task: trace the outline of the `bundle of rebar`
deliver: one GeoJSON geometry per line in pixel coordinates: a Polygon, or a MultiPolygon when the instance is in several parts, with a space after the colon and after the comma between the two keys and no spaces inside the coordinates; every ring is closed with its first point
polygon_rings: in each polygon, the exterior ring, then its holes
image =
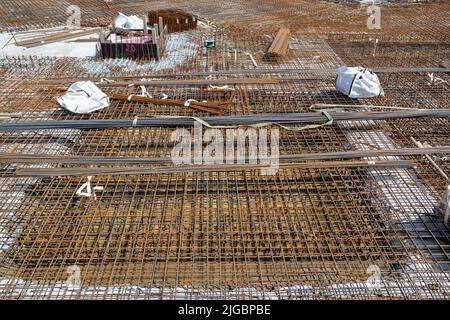
{"type": "MultiPolygon", "coordinates": [[[[138,77],[141,79],[136,79],[132,77],[117,78],[119,79],[126,80],[137,80],[144,79],[140,81],[112,81],[96,82],[96,85],[103,87],[121,87],[150,86],[214,86],[237,85],[246,85],[259,84],[261,85],[278,84],[287,80],[286,79],[274,77],[272,78],[253,78],[249,77],[245,78],[228,78],[206,79],[181,79],[159,80],[146,80],[146,78],[138,77]]],[[[57,79],[31,81],[26,84],[30,87],[43,87],[48,88],[54,86],[60,87],[62,82],[68,82],[72,83],[78,81],[84,81],[89,79],[72,78],[68,78],[63,80],[57,79]]]]}
{"type": "MultiPolygon", "coordinates": [[[[155,157],[151,158],[145,157],[118,157],[65,155],[31,154],[0,153],[0,163],[30,164],[45,163],[74,164],[149,164],[160,165],[173,163],[171,157],[155,157]]],[[[450,154],[450,146],[443,146],[441,147],[432,147],[410,148],[395,149],[375,150],[365,150],[318,153],[305,153],[299,154],[281,155],[276,158],[281,162],[287,161],[291,162],[300,161],[325,160],[348,159],[375,157],[402,156],[412,156],[436,154],[450,154]]],[[[264,161],[273,159],[270,157],[261,157],[256,160],[264,161]]],[[[253,158],[249,157],[249,160],[254,160],[253,158]]]]}
{"type": "MultiPolygon", "coordinates": [[[[294,113],[272,114],[255,115],[223,116],[202,117],[202,118],[179,116],[156,116],[151,118],[115,119],[73,120],[39,121],[23,121],[11,123],[4,122],[0,124],[0,132],[12,132],[32,130],[59,129],[95,129],[129,127],[162,127],[160,126],[172,127],[193,126],[197,121],[208,127],[223,128],[249,127],[254,126],[260,127],[263,126],[280,125],[284,127],[288,125],[294,126],[298,125],[309,124],[329,125],[334,122],[345,121],[383,120],[394,119],[421,118],[439,118],[450,117],[450,109],[429,109],[425,110],[406,110],[395,112],[320,112],[294,113]]],[[[297,130],[293,126],[292,130],[297,130]]]]}
{"type": "MultiPolygon", "coordinates": [[[[51,177],[54,176],[92,176],[115,175],[136,175],[151,174],[174,173],[209,172],[224,172],[243,171],[273,168],[268,164],[221,164],[217,165],[178,166],[160,167],[119,167],[105,168],[101,167],[93,168],[19,168],[14,172],[18,176],[51,177]]],[[[409,167],[413,165],[413,162],[408,160],[387,160],[373,161],[334,161],[278,164],[274,169],[313,169],[336,168],[374,167],[376,168],[397,167],[409,167]]]]}
{"type": "MultiPolygon", "coordinates": [[[[316,69],[295,67],[297,68],[245,69],[224,70],[203,72],[175,73],[159,73],[118,76],[108,76],[108,80],[114,80],[113,84],[117,85],[117,81],[133,80],[145,78],[179,78],[177,77],[232,75],[253,75],[296,74],[330,75],[335,75],[338,68],[326,68],[316,69]]],[[[385,73],[389,74],[396,73],[446,73],[450,72],[450,68],[446,67],[376,67],[371,69],[376,73],[385,73]]],[[[62,78],[50,78],[35,80],[30,80],[24,81],[30,86],[38,86],[59,85],[62,83],[72,83],[78,81],[89,81],[100,82],[102,78],[96,77],[64,77],[62,78]]],[[[239,83],[252,84],[256,81],[269,79],[274,81],[270,83],[279,83],[283,81],[296,79],[286,78],[252,78],[235,79],[237,78],[227,79],[212,79],[212,81],[232,81],[241,80],[243,81],[239,83]],[[247,79],[247,83],[243,80],[247,79]]],[[[157,84],[171,85],[174,80],[162,80],[157,84]]],[[[185,80],[185,82],[176,84],[190,84],[205,80],[185,80]]],[[[101,85],[107,84],[107,82],[98,84],[101,85]]]]}

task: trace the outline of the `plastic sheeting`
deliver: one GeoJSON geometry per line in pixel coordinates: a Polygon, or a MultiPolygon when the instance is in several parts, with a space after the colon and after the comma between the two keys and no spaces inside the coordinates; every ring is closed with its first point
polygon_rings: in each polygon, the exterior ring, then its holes
{"type": "Polygon", "coordinates": [[[128,16],[119,12],[118,15],[115,20],[115,28],[126,29],[134,29],[141,30],[144,28],[144,24],[143,19],[138,18],[136,15],[130,16],[128,16]]]}
{"type": "Polygon", "coordinates": [[[367,98],[379,96],[384,95],[384,93],[379,80],[377,76],[374,72],[369,69],[360,67],[349,67],[343,66],[338,69],[336,84],[336,89],[342,93],[352,98],[367,98]]]}
{"type": "Polygon", "coordinates": [[[58,102],[62,107],[71,112],[79,114],[89,113],[105,108],[109,106],[109,97],[98,88],[93,82],[89,81],[81,81],[74,83],[70,86],[65,94],[57,99],[58,102]]]}

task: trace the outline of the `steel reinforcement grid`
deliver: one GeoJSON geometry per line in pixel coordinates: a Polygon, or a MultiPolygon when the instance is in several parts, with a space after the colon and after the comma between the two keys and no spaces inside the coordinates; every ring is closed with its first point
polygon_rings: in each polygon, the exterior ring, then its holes
{"type": "MultiPolygon", "coordinates": [[[[174,144],[171,140],[174,127],[133,128],[63,129],[0,133],[0,154],[10,158],[0,158],[0,298],[52,299],[219,299],[450,299],[450,229],[435,208],[449,183],[432,163],[449,175],[450,162],[446,154],[373,157],[358,160],[410,160],[413,167],[355,167],[280,168],[275,175],[262,175],[258,169],[247,170],[93,176],[90,181],[96,196],[82,197],[76,192],[89,179],[85,176],[17,176],[18,168],[91,168],[90,164],[65,164],[55,160],[20,163],[21,156],[41,154],[63,159],[70,157],[170,157],[174,144]]],[[[0,123],[42,120],[134,119],[155,116],[209,116],[207,112],[180,106],[113,100],[108,108],[84,116],[64,112],[55,100],[64,93],[54,88],[84,79],[96,80],[106,93],[140,94],[139,81],[190,80],[191,84],[162,84],[145,86],[150,96],[182,100],[232,101],[227,115],[308,112],[313,104],[341,104],[371,111],[366,105],[400,108],[450,109],[450,77],[448,69],[450,31],[442,23],[449,17],[446,3],[387,5],[387,26],[377,34],[365,33],[338,22],[354,12],[365,13],[358,5],[316,1],[284,1],[278,4],[270,1],[232,1],[236,5],[219,11],[206,1],[172,2],[213,20],[216,26],[169,35],[165,56],[159,61],[142,61],[39,57],[1,57],[0,62],[0,123]],[[335,69],[344,64],[368,66],[377,70],[386,95],[365,100],[351,99],[335,91],[335,69]],[[278,25],[287,24],[292,32],[289,55],[271,62],[264,58],[264,51],[270,45],[278,25]],[[224,92],[199,83],[207,79],[277,79],[276,83],[228,85],[224,92]],[[216,48],[207,52],[201,47],[205,38],[215,37],[216,48]],[[244,13],[232,24],[228,18],[246,3],[244,13]],[[419,9],[435,19],[436,24],[416,17],[419,9]],[[295,19],[296,8],[306,12],[302,21],[295,19]],[[267,16],[267,23],[250,18],[267,16]],[[312,22],[317,29],[303,28],[312,22]],[[251,35],[242,29],[255,28],[251,35]]],[[[428,147],[450,146],[450,125],[448,117],[367,121],[346,121],[300,131],[279,129],[280,155],[415,148],[414,140],[428,147]]],[[[28,27],[22,19],[10,17],[8,28],[28,27]]],[[[87,22],[105,19],[98,6],[87,22]]],[[[148,7],[139,2],[128,3],[129,12],[148,7]]],[[[21,1],[42,7],[44,3],[53,8],[52,1],[21,1]]],[[[114,17],[117,8],[126,7],[126,2],[120,1],[109,16],[114,17]]],[[[21,2],[10,2],[2,10],[19,6],[21,2]]],[[[96,164],[93,168],[115,167],[115,164],[96,164]]],[[[132,164],[137,168],[149,166],[132,164]]]]}

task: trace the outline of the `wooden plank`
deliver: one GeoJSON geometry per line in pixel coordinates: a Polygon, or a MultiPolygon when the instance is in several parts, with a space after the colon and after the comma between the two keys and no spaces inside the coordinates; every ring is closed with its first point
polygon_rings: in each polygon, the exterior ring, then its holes
{"type": "Polygon", "coordinates": [[[289,49],[290,31],[288,28],[281,28],[278,32],[267,52],[266,55],[268,57],[282,57],[287,55],[289,49]]]}
{"type": "Polygon", "coordinates": [[[29,40],[19,41],[17,43],[18,46],[28,47],[27,48],[39,46],[47,44],[75,38],[78,37],[99,32],[102,31],[102,28],[92,28],[92,29],[73,32],[62,32],[55,35],[51,35],[47,36],[34,38],[29,40]]]}

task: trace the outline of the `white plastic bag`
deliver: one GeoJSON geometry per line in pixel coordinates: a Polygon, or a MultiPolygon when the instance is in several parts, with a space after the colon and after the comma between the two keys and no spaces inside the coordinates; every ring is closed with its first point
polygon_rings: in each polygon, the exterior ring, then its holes
{"type": "Polygon", "coordinates": [[[144,26],[144,24],[143,19],[138,18],[136,15],[130,16],[128,16],[119,12],[118,15],[115,20],[115,28],[126,29],[130,29],[143,30],[144,26]]]}
{"type": "Polygon", "coordinates": [[[439,214],[443,215],[444,219],[444,223],[449,226],[450,210],[450,185],[449,185],[446,190],[443,194],[441,199],[438,205],[435,209],[439,214]]]}
{"type": "Polygon", "coordinates": [[[57,99],[58,102],[62,107],[71,112],[79,114],[89,113],[105,108],[109,106],[109,97],[98,88],[93,82],[89,81],[81,81],[74,83],[70,86],[65,94],[57,99]]]}
{"type": "Polygon", "coordinates": [[[369,69],[360,67],[349,67],[343,66],[338,69],[336,81],[336,89],[342,93],[352,98],[368,98],[373,97],[380,96],[384,95],[384,93],[379,80],[377,76],[374,72],[369,69]]]}

